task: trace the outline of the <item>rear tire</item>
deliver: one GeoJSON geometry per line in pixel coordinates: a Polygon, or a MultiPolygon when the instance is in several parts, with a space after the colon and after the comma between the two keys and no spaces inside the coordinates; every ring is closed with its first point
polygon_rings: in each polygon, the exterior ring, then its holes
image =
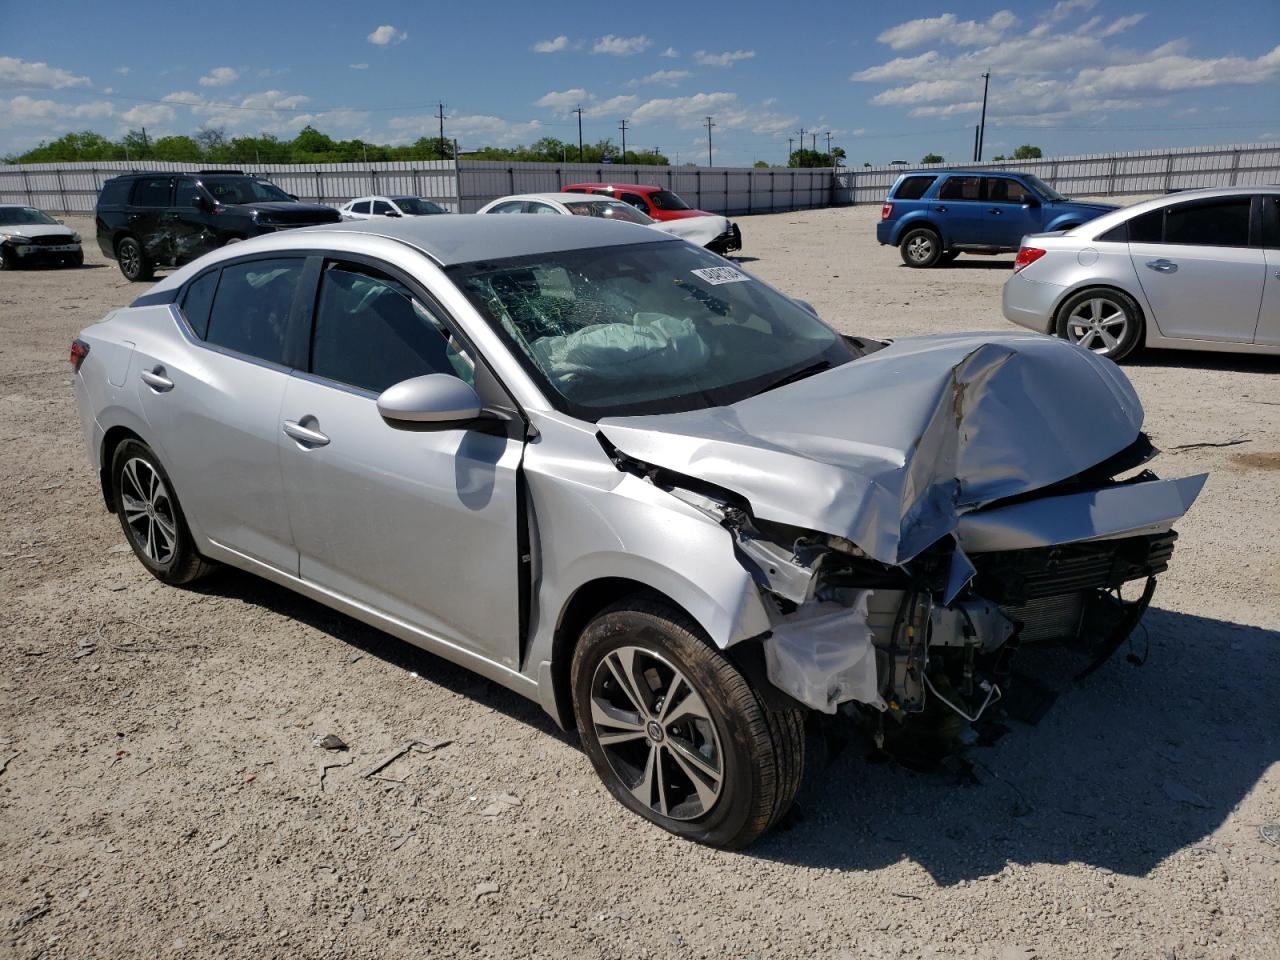
{"type": "Polygon", "coordinates": [[[198,553],[170,479],[151,448],[136,439],[128,439],[119,444],[114,453],[111,466],[112,488],[118,517],[127,540],[139,560],[150,573],[163,583],[176,586],[191,583],[211,572],[216,566],[198,553]]]}
{"type": "Polygon", "coordinates": [[[1131,356],[1141,347],[1144,337],[1144,324],[1140,309],[1133,299],[1121,291],[1110,289],[1084,290],[1068,298],[1059,309],[1056,318],[1056,332],[1059,337],[1117,362],[1131,356]]]}
{"type": "Polygon", "coordinates": [[[922,227],[909,230],[902,238],[899,245],[900,255],[905,265],[914,268],[929,268],[938,264],[943,256],[942,242],[939,234],[931,228],[922,227]]]}
{"type": "Polygon", "coordinates": [[[139,240],[132,236],[126,236],[117,241],[115,251],[118,264],[122,274],[131,282],[148,282],[154,278],[155,265],[147,256],[139,240]]]}
{"type": "Polygon", "coordinates": [[[747,845],[775,824],[789,810],[800,784],[804,766],[804,713],[800,710],[773,710],[764,704],[740,672],[705,640],[699,627],[685,615],[660,602],[637,598],[605,610],[586,627],[574,652],[571,671],[575,716],[585,750],[608,790],[622,805],[673,834],[717,847],[738,848],[747,845]]]}

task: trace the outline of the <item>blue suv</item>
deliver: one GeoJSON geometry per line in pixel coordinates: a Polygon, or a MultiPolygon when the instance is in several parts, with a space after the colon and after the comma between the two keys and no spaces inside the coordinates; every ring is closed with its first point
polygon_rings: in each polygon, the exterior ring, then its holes
{"type": "Polygon", "coordinates": [[[960,253],[993,254],[1018,250],[1023,235],[1072,228],[1114,209],[1115,205],[1070,201],[1032,174],[990,171],[927,171],[906,172],[897,180],[885,201],[876,231],[878,243],[898,246],[904,263],[910,267],[930,267],[953,260],[960,253]]]}

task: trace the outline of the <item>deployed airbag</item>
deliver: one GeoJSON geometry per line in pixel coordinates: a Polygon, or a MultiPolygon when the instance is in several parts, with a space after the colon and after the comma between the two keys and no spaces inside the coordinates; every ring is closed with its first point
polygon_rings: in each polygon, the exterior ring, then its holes
{"type": "Polygon", "coordinates": [[[565,380],[586,373],[597,379],[621,381],[652,378],[675,379],[686,377],[703,368],[709,356],[709,349],[690,320],[659,314],[639,313],[633,324],[619,323],[596,324],[568,334],[542,337],[532,343],[531,348],[537,362],[555,380],[565,380]]]}
{"type": "Polygon", "coordinates": [[[854,700],[884,708],[878,691],[877,670],[872,630],[868,624],[867,604],[869,591],[860,591],[852,606],[829,602],[809,603],[779,621],[763,644],[768,678],[772,684],[807,706],[829,714],[834,713],[841,702],[854,700]]]}

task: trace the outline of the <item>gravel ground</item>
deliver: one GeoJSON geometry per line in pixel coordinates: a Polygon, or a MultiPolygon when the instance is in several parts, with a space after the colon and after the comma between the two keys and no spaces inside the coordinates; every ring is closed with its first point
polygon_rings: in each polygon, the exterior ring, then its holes
{"type": "MultiPolygon", "coordinates": [[[[634,818],[607,797],[577,744],[531,703],[338,614],[244,574],[225,571],[194,591],[163,588],[131,557],[86,465],[65,355],[75,332],[141,292],[90,248],[85,269],[0,274],[0,655],[0,952],[19,957],[486,957],[1155,958],[1280,957],[1280,849],[1263,841],[1259,826],[1280,820],[1280,361],[1225,355],[1152,353],[1126,367],[1144,401],[1163,476],[1212,472],[1145,622],[1151,656],[1140,670],[1120,656],[1080,685],[1057,662],[1045,664],[1059,698],[1047,717],[975,752],[977,784],[870,762],[856,743],[833,760],[824,785],[793,820],[745,853],[723,853],[678,841],[634,818]],[[372,780],[361,773],[409,739],[424,741],[372,780]],[[311,742],[331,732],[351,746],[331,754],[311,742]]],[[[912,272],[870,238],[878,206],[743,218],[746,267],[812,304],[841,330],[885,337],[969,329],[1007,329],[997,303],[1011,258],[963,258],[951,269],[912,272]]]]}

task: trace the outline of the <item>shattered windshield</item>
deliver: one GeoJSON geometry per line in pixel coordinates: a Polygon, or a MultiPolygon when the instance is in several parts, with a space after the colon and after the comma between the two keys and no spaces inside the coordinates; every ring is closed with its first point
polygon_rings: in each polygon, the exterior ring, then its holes
{"type": "Polygon", "coordinates": [[[623,202],[614,200],[585,200],[583,201],[566,201],[563,205],[574,215],[620,220],[649,226],[655,222],[644,213],[623,202]]]}
{"type": "Polygon", "coordinates": [[[499,333],[557,408],[581,419],[673,412],[724,405],[854,359],[858,354],[846,341],[802,307],[709,252],[682,242],[661,242],[568,251],[449,267],[451,278],[499,333]]]}

